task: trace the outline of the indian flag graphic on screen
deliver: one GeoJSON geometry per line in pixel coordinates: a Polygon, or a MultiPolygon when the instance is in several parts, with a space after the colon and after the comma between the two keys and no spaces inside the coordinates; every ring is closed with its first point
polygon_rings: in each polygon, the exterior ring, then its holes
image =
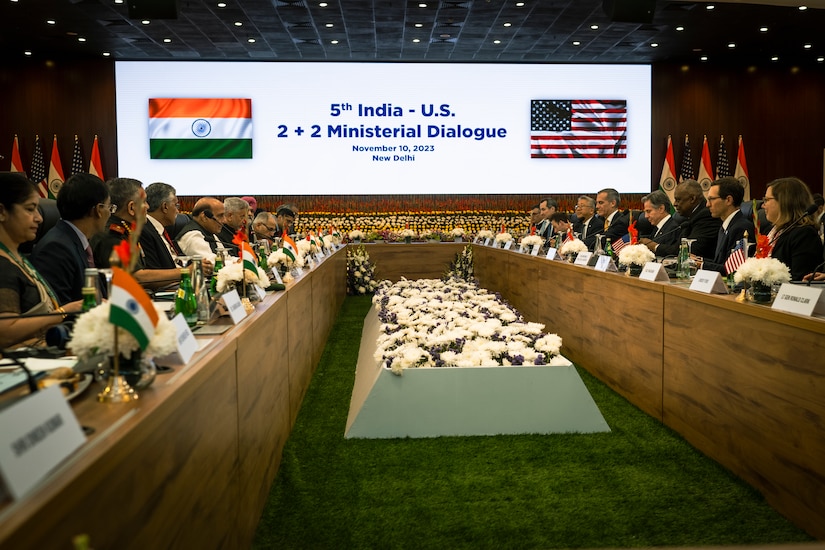
{"type": "Polygon", "coordinates": [[[149,103],[149,134],[151,159],[247,159],[252,158],[252,132],[251,99],[235,98],[150,98],[149,103]]]}

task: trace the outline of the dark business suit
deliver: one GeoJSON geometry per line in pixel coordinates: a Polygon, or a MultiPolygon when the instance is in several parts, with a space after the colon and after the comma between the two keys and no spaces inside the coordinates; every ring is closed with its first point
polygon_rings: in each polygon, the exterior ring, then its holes
{"type": "Polygon", "coordinates": [[[615,242],[628,234],[629,216],[621,211],[617,211],[613,217],[608,228],[603,233],[605,238],[609,238],[611,242],[615,242]]]}
{"type": "Polygon", "coordinates": [[[147,221],[142,230],[138,241],[142,251],[143,264],[146,269],[169,269],[179,267],[175,263],[167,248],[164,238],[160,235],[152,224],[147,221]]]}
{"type": "Polygon", "coordinates": [[[753,222],[744,216],[741,211],[737,211],[731,220],[726,231],[720,228],[718,235],[717,246],[713,260],[708,261],[707,258],[702,265],[702,269],[717,271],[727,276],[727,272],[724,265],[731,251],[736,245],[737,242],[744,238],[745,231],[747,232],[750,243],[755,242],[755,232],[753,222]]]}
{"type": "Polygon", "coordinates": [[[659,256],[674,256],[678,254],[681,238],[696,239],[691,248],[693,254],[703,257],[714,257],[715,255],[718,233],[722,223],[720,219],[713,218],[705,202],[698,205],[687,219],[681,225],[682,229],[676,242],[668,245],[660,245],[655,253],[659,256]]]}
{"type": "Polygon", "coordinates": [[[580,239],[585,243],[589,250],[591,250],[595,247],[596,236],[604,232],[604,219],[597,215],[595,215],[590,218],[589,222],[580,222],[574,226],[574,231],[580,233],[580,239]]]}
{"type": "Polygon", "coordinates": [[[803,276],[813,272],[823,259],[823,246],[815,226],[811,225],[803,225],[794,227],[782,232],[773,244],[771,256],[781,261],[790,268],[792,280],[801,280],[803,276]]]}
{"type": "Polygon", "coordinates": [[[679,242],[679,222],[671,215],[663,225],[661,229],[653,225],[653,231],[648,238],[659,245],[656,250],[656,255],[661,255],[659,249],[662,245],[666,246],[675,244],[679,242]]]}
{"type": "Polygon", "coordinates": [[[36,245],[30,258],[31,262],[42,276],[48,281],[54,291],[59,302],[63,304],[82,299],[82,291],[85,281],[85,271],[89,266],[87,260],[87,255],[80,239],[73,228],[65,220],[60,220],[43,237],[36,245]]]}

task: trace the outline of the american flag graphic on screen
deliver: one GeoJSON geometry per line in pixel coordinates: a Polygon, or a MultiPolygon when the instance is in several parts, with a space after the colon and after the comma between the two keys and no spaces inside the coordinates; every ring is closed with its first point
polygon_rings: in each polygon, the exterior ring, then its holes
{"type": "Polygon", "coordinates": [[[531,100],[531,158],[627,158],[627,100],[531,100]]]}

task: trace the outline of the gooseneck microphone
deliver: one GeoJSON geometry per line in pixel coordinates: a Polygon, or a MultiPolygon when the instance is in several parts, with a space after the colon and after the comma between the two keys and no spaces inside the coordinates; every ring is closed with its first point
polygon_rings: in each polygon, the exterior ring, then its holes
{"type": "Polygon", "coordinates": [[[782,229],[782,233],[783,232],[797,225],[807,217],[811,215],[817,211],[818,207],[815,203],[806,208],[805,212],[799,217],[782,229]]]}
{"type": "Polygon", "coordinates": [[[816,266],[812,272],[811,274],[811,278],[807,281],[807,285],[805,286],[811,286],[811,284],[814,278],[814,276],[818,271],[824,267],[825,267],[825,261],[823,261],[823,262],[816,266]]]}

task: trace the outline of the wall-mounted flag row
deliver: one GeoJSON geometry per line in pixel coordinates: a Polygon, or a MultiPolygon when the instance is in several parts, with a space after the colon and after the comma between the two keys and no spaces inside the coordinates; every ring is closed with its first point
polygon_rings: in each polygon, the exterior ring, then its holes
{"type": "MultiPolygon", "coordinates": [[[[29,171],[25,170],[20,151],[18,136],[15,134],[12,150],[10,172],[24,172],[37,186],[39,194],[44,198],[56,198],[66,178],[58,148],[58,138],[54,135],[48,166],[46,160],[40,136],[36,135],[29,171]]],[[[87,170],[79,137],[75,134],[70,175],[88,172],[104,179],[97,135],[95,135],[89,162],[87,170]]]]}
{"type": "Polygon", "coordinates": [[[715,173],[712,163],[707,137],[704,135],[700,158],[698,173],[694,171],[689,136],[685,134],[685,140],[682,152],[682,159],[677,177],[672,140],[670,134],[667,139],[667,145],[659,187],[666,192],[672,201],[676,185],[687,179],[696,179],[706,192],[715,179],[732,176],[740,180],[745,190],[744,200],[750,200],[750,192],[749,179],[742,136],[738,137],[738,146],[735,170],[731,173],[724,136],[720,137],[715,173]]]}

